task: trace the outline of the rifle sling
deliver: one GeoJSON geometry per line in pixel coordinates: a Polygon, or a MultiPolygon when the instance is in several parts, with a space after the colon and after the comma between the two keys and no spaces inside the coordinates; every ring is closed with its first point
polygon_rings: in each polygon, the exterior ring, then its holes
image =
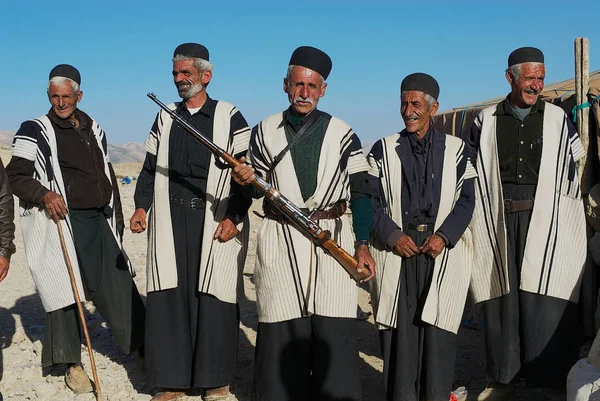
{"type": "Polygon", "coordinates": [[[283,149],[274,157],[268,172],[268,181],[270,181],[270,177],[276,167],[281,161],[290,149],[301,139],[302,139],[312,126],[314,126],[320,115],[315,109],[306,119],[303,126],[300,129],[294,136],[284,149],[283,149]]]}

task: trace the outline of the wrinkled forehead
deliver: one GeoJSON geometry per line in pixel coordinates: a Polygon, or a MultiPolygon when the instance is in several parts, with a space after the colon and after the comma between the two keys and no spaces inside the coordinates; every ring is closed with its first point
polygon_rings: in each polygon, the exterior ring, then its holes
{"type": "Polygon", "coordinates": [[[64,79],[63,81],[58,83],[54,82],[49,83],[48,90],[49,95],[55,94],[64,95],[70,94],[74,94],[75,92],[72,83],[69,79],[64,79]]]}
{"type": "Polygon", "coordinates": [[[184,71],[182,70],[196,71],[196,69],[194,65],[194,60],[190,58],[190,59],[179,60],[173,61],[173,70],[176,71],[184,71]]]}
{"type": "Polygon", "coordinates": [[[424,102],[425,102],[425,94],[423,91],[415,90],[407,90],[409,91],[404,91],[401,95],[401,100],[403,103],[424,102]]]}
{"type": "Polygon", "coordinates": [[[317,72],[308,68],[301,66],[294,66],[290,74],[290,79],[295,82],[302,81],[316,83],[320,85],[323,80],[322,76],[317,72]]]}
{"type": "Polygon", "coordinates": [[[545,74],[545,65],[541,63],[525,63],[521,64],[521,72],[522,76],[540,76],[541,74],[542,78],[545,74]]]}

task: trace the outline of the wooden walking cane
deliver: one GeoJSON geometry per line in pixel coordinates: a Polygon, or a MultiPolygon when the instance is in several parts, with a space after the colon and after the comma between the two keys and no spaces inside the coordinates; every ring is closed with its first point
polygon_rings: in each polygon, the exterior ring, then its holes
{"type": "Polygon", "coordinates": [[[96,399],[101,400],[103,399],[100,387],[100,383],[97,374],[94,356],[88,331],[79,294],[76,283],[71,261],[69,256],[64,238],[62,227],[62,222],[59,220],[57,224],[61,245],[69,274],[72,288],[78,311],[80,320],[84,333],[89,357],[92,369],[96,399]]]}

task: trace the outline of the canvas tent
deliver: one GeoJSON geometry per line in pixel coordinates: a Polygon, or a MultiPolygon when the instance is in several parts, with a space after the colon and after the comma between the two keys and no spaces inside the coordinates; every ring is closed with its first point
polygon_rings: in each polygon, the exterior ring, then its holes
{"type": "MultiPolygon", "coordinates": [[[[600,182],[600,70],[589,74],[589,90],[587,98],[590,107],[589,126],[588,150],[581,180],[582,190],[587,207],[589,226],[589,238],[593,235],[594,231],[600,231],[600,217],[590,205],[588,198],[591,188],[600,182]]],[[[472,124],[480,111],[489,106],[495,105],[505,98],[506,94],[504,96],[449,110],[434,116],[432,125],[437,129],[451,135],[458,136],[465,140],[468,138],[472,124]]],[[[596,311],[597,294],[600,287],[600,274],[597,268],[586,268],[585,276],[583,281],[581,302],[584,330],[587,335],[595,335],[600,322],[600,310],[596,311]],[[593,321],[595,312],[597,316],[596,322],[593,321]]],[[[576,103],[575,88],[575,80],[571,79],[546,86],[541,95],[544,100],[563,108],[573,122],[573,109],[576,103]]],[[[596,186],[594,193],[598,192],[596,186]]],[[[509,89],[507,84],[507,94],[509,89]]]]}

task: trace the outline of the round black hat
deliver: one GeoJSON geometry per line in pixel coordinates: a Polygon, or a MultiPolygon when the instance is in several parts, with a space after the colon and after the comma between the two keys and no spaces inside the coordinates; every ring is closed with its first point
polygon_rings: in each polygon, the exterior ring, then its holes
{"type": "Polygon", "coordinates": [[[308,46],[301,46],[294,51],[289,62],[289,65],[295,65],[305,67],[317,72],[326,80],[332,68],[332,62],[330,57],[324,52],[316,48],[308,46]]]}
{"type": "Polygon", "coordinates": [[[79,71],[74,67],[68,64],[59,64],[52,69],[49,74],[49,80],[55,77],[63,77],[68,78],[74,81],[79,85],[81,84],[81,76],[79,71]]]}
{"type": "Polygon", "coordinates": [[[185,43],[178,46],[173,53],[173,57],[180,55],[195,58],[199,58],[204,60],[209,61],[209,54],[208,49],[204,46],[200,44],[194,43],[185,43]]]}
{"type": "Polygon", "coordinates": [[[508,66],[509,68],[514,65],[523,63],[534,62],[544,63],[544,55],[541,50],[533,47],[523,47],[513,51],[508,58],[508,66]]]}
{"type": "Polygon", "coordinates": [[[401,93],[405,91],[412,90],[416,90],[421,91],[430,95],[436,100],[438,99],[440,89],[437,81],[431,76],[427,74],[423,73],[414,73],[409,75],[404,78],[401,84],[401,93]]]}

